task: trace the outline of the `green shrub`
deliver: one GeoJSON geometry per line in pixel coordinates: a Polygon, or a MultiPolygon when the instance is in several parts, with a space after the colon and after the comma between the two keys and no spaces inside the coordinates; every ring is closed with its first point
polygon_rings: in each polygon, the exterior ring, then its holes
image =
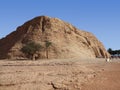
{"type": "Polygon", "coordinates": [[[24,46],[21,48],[21,50],[24,54],[25,53],[26,56],[31,59],[35,60],[35,56],[36,52],[41,50],[42,46],[41,45],[34,42],[30,42],[28,43],[24,46]]]}

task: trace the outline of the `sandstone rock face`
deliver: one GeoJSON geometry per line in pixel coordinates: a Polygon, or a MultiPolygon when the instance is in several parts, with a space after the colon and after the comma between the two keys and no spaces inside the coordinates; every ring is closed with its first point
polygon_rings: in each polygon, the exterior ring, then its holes
{"type": "MultiPolygon", "coordinates": [[[[21,48],[27,43],[31,40],[42,45],[44,48],[45,44],[46,39],[47,40],[51,42],[52,42],[52,44],[49,49],[49,58],[88,58],[105,57],[109,57],[109,55],[102,44],[94,35],[90,33],[85,31],[79,30],[75,27],[70,24],[63,21],[59,19],[45,16],[39,16],[25,23],[21,26],[18,27],[17,30],[8,35],[0,40],[0,58],[25,58],[26,56],[21,52],[21,48]]],[[[43,48],[42,50],[37,53],[38,54],[38,58],[46,58],[45,49],[43,48]]]]}

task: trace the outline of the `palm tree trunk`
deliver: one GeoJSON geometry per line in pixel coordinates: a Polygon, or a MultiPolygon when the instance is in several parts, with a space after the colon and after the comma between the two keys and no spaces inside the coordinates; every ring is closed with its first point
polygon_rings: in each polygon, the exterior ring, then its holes
{"type": "Polygon", "coordinates": [[[46,57],[48,60],[48,49],[46,49],[46,57]]]}

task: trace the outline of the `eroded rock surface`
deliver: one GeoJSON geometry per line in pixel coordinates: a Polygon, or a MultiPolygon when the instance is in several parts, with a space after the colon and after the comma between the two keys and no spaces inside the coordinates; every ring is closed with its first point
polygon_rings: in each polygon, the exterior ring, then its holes
{"type": "MultiPolygon", "coordinates": [[[[40,43],[44,48],[45,44],[46,39],[47,40],[51,42],[52,42],[52,44],[49,51],[49,58],[88,58],[105,57],[109,57],[109,55],[105,49],[103,45],[94,35],[90,33],[85,31],[79,30],[75,27],[68,23],[56,18],[53,18],[45,16],[39,16],[23,24],[23,25],[18,27],[15,31],[0,40],[0,58],[13,58],[17,59],[26,58],[26,56],[21,52],[21,48],[27,43],[31,40],[35,42],[40,43]]],[[[45,53],[45,48],[38,53],[38,58],[46,58],[45,53]]]]}

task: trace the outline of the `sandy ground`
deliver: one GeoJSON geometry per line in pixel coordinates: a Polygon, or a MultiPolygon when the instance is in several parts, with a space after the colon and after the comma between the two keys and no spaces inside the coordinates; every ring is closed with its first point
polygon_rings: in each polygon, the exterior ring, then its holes
{"type": "Polygon", "coordinates": [[[52,60],[39,60],[35,61],[27,60],[0,60],[0,90],[120,90],[120,60],[113,60],[109,62],[107,62],[103,59],[56,59],[52,60]]]}

